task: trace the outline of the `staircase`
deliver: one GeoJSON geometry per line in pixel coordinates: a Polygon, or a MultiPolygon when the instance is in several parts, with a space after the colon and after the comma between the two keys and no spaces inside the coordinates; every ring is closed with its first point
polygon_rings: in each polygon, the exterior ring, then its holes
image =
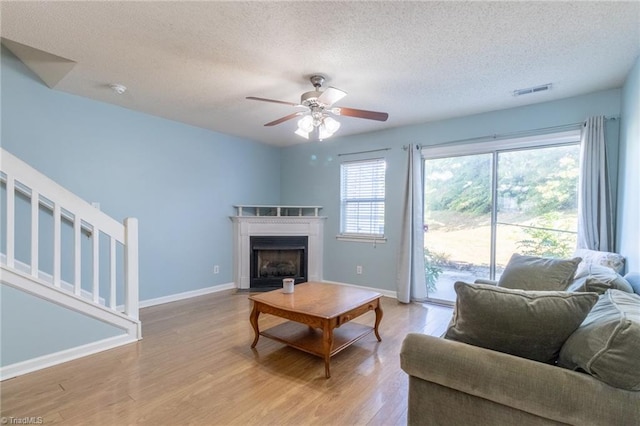
{"type": "MultiPolygon", "coordinates": [[[[0,148],[0,180],[3,190],[0,213],[3,220],[0,261],[0,282],[50,302],[122,329],[125,335],[114,346],[142,339],[139,319],[138,280],[138,220],[130,217],[120,223],[4,150],[0,148]]],[[[1,367],[0,376],[4,379],[26,372],[10,365],[1,367]]]]}

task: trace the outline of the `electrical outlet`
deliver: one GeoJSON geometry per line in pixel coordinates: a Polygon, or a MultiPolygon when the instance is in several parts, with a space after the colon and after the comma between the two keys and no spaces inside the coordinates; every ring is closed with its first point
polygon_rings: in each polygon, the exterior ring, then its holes
{"type": "Polygon", "coordinates": [[[356,273],[358,274],[362,274],[362,267],[361,265],[357,265],[356,269],[356,273]]]}
{"type": "Polygon", "coordinates": [[[213,270],[214,274],[218,274],[220,272],[219,269],[219,265],[214,265],[214,269],[213,270]]]}

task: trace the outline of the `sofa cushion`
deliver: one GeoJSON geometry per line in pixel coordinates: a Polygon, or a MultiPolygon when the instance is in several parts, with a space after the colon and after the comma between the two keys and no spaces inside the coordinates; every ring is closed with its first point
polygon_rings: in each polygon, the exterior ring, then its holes
{"type": "Polygon", "coordinates": [[[610,290],[601,295],[597,303],[580,326],[567,340],[561,349],[558,365],[562,367],[574,370],[582,370],[615,387],[629,390],[640,391],[640,296],[617,290],[610,290]]]}
{"type": "Polygon", "coordinates": [[[453,318],[445,335],[446,339],[454,340],[538,361],[550,363],[555,361],[563,343],[580,325],[598,299],[597,294],[542,291],[528,291],[504,288],[481,284],[469,284],[457,281],[454,286],[457,296],[453,318]]]}
{"type": "Polygon", "coordinates": [[[517,289],[541,291],[563,291],[567,289],[572,282],[577,267],[582,258],[564,259],[556,259],[516,254],[515,252],[510,259],[498,282],[498,286],[506,288],[517,289]]]}
{"type": "Polygon", "coordinates": [[[572,256],[583,258],[579,268],[580,269],[592,265],[598,265],[607,267],[618,273],[623,273],[625,260],[624,256],[616,253],[599,251],[586,249],[577,249],[572,256]]]}
{"type": "Polygon", "coordinates": [[[633,293],[634,291],[630,283],[623,277],[608,267],[596,264],[591,264],[582,269],[580,267],[576,273],[576,280],[569,286],[568,291],[580,291],[595,292],[599,294],[603,294],[610,289],[617,289],[629,293],[633,293]]]}
{"type": "Polygon", "coordinates": [[[631,286],[636,294],[640,295],[640,273],[635,272],[631,272],[627,274],[624,277],[631,286]]]}

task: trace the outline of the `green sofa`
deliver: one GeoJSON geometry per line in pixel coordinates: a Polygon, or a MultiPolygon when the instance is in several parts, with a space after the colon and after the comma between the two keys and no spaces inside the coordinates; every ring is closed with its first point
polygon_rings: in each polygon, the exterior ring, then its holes
{"type": "MultiPolygon", "coordinates": [[[[580,426],[593,425],[614,426],[640,425],[640,391],[622,389],[608,384],[588,374],[460,342],[422,334],[408,334],[404,340],[400,355],[401,367],[409,375],[408,420],[409,425],[451,426],[462,425],[485,426],[514,425],[557,425],[566,424],[580,426]]],[[[640,294],[640,274],[631,274],[626,277],[632,285],[635,293],[640,294]]]]}
{"type": "Polygon", "coordinates": [[[523,426],[532,425],[556,425],[567,424],[580,426],[593,425],[619,426],[640,424],[640,392],[623,390],[612,387],[586,374],[462,343],[421,334],[409,334],[404,341],[401,352],[401,367],[409,376],[408,425],[453,426],[459,425],[488,426],[511,425],[523,426]]]}

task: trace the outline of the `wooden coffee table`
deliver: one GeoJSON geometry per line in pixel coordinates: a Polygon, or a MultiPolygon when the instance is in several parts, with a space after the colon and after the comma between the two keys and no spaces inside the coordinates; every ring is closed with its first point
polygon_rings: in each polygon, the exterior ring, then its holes
{"type": "Polygon", "coordinates": [[[255,348],[260,335],[267,337],[320,357],[325,360],[325,377],[330,378],[330,358],[334,355],[373,331],[377,339],[381,341],[378,329],[383,313],[380,302],[381,294],[376,292],[339,285],[311,282],[295,285],[294,293],[285,294],[280,289],[265,293],[255,294],[248,297],[253,303],[250,321],[256,335],[250,348],[255,348]],[[264,331],[259,330],[258,319],[261,312],[291,320],[264,331]],[[373,309],[376,315],[374,327],[348,322],[373,309]]]}

